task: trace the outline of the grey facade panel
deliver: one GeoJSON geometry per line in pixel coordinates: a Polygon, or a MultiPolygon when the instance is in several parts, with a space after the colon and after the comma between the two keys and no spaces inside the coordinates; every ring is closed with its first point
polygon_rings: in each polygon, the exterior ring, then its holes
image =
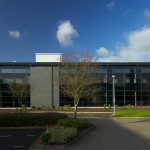
{"type": "Polygon", "coordinates": [[[53,67],[53,106],[58,107],[59,107],[59,67],[53,67]]]}
{"type": "Polygon", "coordinates": [[[59,105],[59,73],[58,68],[50,66],[39,67],[39,66],[37,67],[31,67],[31,106],[41,107],[45,106],[46,107],[50,107],[54,106],[58,107],[59,105]]]}

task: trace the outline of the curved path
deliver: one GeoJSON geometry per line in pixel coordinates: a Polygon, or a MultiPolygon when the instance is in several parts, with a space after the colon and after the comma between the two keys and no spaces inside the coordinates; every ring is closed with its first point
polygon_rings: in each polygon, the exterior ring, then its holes
{"type": "Polygon", "coordinates": [[[150,150],[150,119],[89,119],[96,127],[95,129],[82,137],[75,142],[67,148],[65,149],[70,150],[150,150]]]}

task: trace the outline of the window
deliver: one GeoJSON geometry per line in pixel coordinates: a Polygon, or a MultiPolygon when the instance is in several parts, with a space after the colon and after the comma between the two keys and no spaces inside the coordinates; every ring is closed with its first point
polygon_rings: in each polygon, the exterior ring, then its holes
{"type": "Polygon", "coordinates": [[[144,83],[147,83],[147,80],[146,79],[142,79],[143,84],[144,83]]]}
{"type": "Polygon", "coordinates": [[[17,68],[19,69],[14,69],[14,73],[26,73],[26,69],[25,69],[17,68]]]}
{"type": "Polygon", "coordinates": [[[150,67],[142,67],[142,73],[150,73],[150,67]]]}
{"type": "MultiPolygon", "coordinates": [[[[0,75],[1,79],[0,80],[0,97],[1,101],[0,106],[3,107],[17,107],[19,106],[18,101],[15,97],[13,92],[11,91],[10,90],[8,86],[9,83],[17,82],[18,83],[22,83],[23,78],[25,77],[29,78],[30,76],[30,67],[24,66],[2,66],[0,72],[1,70],[0,75]]],[[[29,94],[24,103],[28,106],[30,106],[30,94],[29,94]]],[[[29,87],[30,89],[30,84],[29,87]]]]}
{"type": "Polygon", "coordinates": [[[1,73],[13,73],[13,69],[7,68],[5,69],[1,69],[1,73]]]}
{"type": "Polygon", "coordinates": [[[112,71],[112,73],[124,73],[124,68],[113,68],[112,71]]]}

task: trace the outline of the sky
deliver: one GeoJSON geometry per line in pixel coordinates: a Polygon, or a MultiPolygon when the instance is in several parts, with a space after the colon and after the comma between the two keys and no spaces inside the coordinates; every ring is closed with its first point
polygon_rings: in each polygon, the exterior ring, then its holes
{"type": "Polygon", "coordinates": [[[0,0],[0,62],[10,62],[14,61],[21,62],[35,62],[35,53],[60,53],[64,54],[70,51],[82,52],[83,51],[88,51],[101,62],[150,62],[150,1],[148,0],[0,0]]]}

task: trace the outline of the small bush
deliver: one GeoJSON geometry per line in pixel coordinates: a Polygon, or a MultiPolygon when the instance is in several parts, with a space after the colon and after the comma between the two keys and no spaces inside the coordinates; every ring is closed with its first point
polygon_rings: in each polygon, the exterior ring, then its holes
{"type": "Polygon", "coordinates": [[[51,139],[51,134],[49,133],[47,133],[43,135],[42,138],[42,143],[47,145],[51,139]]]}
{"type": "Polygon", "coordinates": [[[35,109],[36,109],[36,105],[35,107],[34,105],[30,108],[35,109]]]}
{"type": "Polygon", "coordinates": [[[69,111],[74,109],[70,107],[72,106],[70,105],[66,105],[62,106],[56,107],[54,109],[57,111],[64,111],[62,110],[66,111],[69,111]]]}
{"type": "Polygon", "coordinates": [[[49,130],[50,135],[51,133],[51,137],[49,141],[48,140],[48,144],[58,144],[58,145],[67,143],[68,142],[76,136],[77,136],[78,133],[76,128],[72,128],[70,127],[68,128],[57,126],[53,127],[50,127],[49,130]]]}
{"type": "Polygon", "coordinates": [[[21,107],[23,110],[27,110],[27,106],[24,104],[23,103],[21,107]]]}
{"type": "Polygon", "coordinates": [[[125,108],[130,109],[134,109],[136,107],[130,104],[129,104],[125,106],[125,108]]]}
{"type": "Polygon", "coordinates": [[[52,107],[52,109],[55,109],[56,108],[54,104],[52,107]]]}
{"type": "Polygon", "coordinates": [[[63,106],[63,110],[72,110],[70,103],[69,105],[65,105],[63,106]]]}
{"type": "Polygon", "coordinates": [[[85,121],[87,120],[79,119],[70,118],[66,118],[64,119],[60,119],[57,121],[57,125],[65,127],[71,127],[79,129],[85,129],[89,127],[90,126],[89,122],[85,121]]]}
{"type": "Polygon", "coordinates": [[[106,104],[104,104],[104,108],[106,108],[106,104]]]}
{"type": "Polygon", "coordinates": [[[63,107],[59,106],[60,107],[55,107],[54,111],[55,110],[58,111],[62,111],[63,109],[63,107]]]}
{"type": "Polygon", "coordinates": [[[42,107],[37,107],[37,110],[42,110],[42,107]]]}
{"type": "Polygon", "coordinates": [[[111,106],[112,105],[108,104],[108,108],[111,108],[111,106]]]}

